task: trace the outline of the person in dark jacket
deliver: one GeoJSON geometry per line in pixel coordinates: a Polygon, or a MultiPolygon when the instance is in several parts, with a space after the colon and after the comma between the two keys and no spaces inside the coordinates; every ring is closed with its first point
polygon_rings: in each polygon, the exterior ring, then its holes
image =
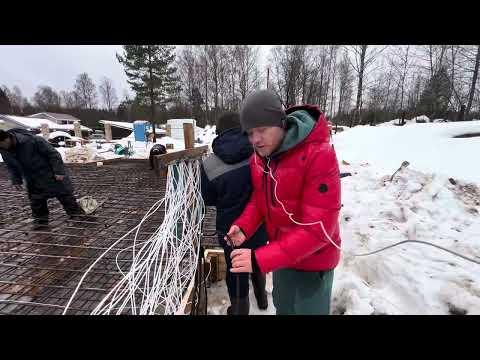
{"type": "MultiPolygon", "coordinates": [[[[252,190],[251,178],[249,164],[249,159],[253,152],[253,148],[249,143],[248,138],[241,131],[238,113],[227,113],[218,119],[216,131],[217,136],[212,143],[213,154],[209,155],[202,163],[201,171],[202,177],[201,186],[203,199],[207,206],[216,206],[217,213],[216,226],[219,243],[223,247],[227,266],[226,281],[231,305],[226,312],[230,315],[249,315],[249,277],[248,273],[234,274],[230,271],[232,266],[231,257],[232,247],[223,239],[234,221],[243,211],[249,200],[252,190]],[[239,290],[237,294],[237,280],[239,290]]],[[[265,274],[259,272],[252,272],[252,282],[257,303],[260,309],[266,309],[268,305],[267,295],[265,290],[266,280],[265,274]]],[[[268,243],[265,228],[261,225],[253,236],[242,244],[239,248],[255,249],[268,243]]]]}
{"type": "Polygon", "coordinates": [[[167,153],[166,148],[164,145],[160,144],[156,144],[151,148],[149,158],[150,165],[150,169],[153,170],[154,168],[154,163],[153,163],[155,154],[156,155],[162,155],[167,153]]]}
{"type": "Polygon", "coordinates": [[[57,198],[71,218],[85,214],[73,195],[73,186],[64,166],[61,156],[52,145],[42,138],[22,129],[13,129],[8,131],[0,130],[0,153],[10,174],[13,186],[18,190],[23,190],[22,185],[25,181],[30,201],[35,227],[39,228],[48,225],[49,212],[47,202],[48,198],[57,198]]]}

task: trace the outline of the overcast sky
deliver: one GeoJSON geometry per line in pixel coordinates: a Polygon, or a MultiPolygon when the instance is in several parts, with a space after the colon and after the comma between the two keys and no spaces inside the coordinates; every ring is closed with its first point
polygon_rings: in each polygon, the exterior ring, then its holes
{"type": "MultiPolygon", "coordinates": [[[[117,45],[0,45],[0,85],[5,85],[10,89],[16,85],[21,89],[23,96],[31,99],[39,85],[49,85],[56,91],[65,90],[72,90],[76,78],[80,73],[87,72],[97,85],[103,76],[112,79],[118,98],[123,99],[125,90],[131,93],[123,68],[116,59],[115,52],[122,52],[122,47],[117,45]]],[[[264,44],[260,49],[261,64],[263,65],[270,46],[264,44]]]]}

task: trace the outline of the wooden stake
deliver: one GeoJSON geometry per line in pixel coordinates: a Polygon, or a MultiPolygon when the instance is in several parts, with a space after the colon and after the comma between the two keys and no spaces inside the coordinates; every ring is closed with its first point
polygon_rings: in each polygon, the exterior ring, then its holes
{"type": "Polygon", "coordinates": [[[194,131],[193,124],[189,123],[184,123],[183,126],[184,135],[184,139],[185,149],[190,149],[194,148],[194,131]]]}

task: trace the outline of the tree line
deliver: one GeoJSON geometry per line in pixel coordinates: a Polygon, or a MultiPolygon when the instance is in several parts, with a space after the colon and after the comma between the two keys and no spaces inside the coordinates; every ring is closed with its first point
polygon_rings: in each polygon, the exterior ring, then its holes
{"type": "Polygon", "coordinates": [[[380,123],[389,120],[410,118],[423,114],[433,119],[440,118],[454,121],[480,118],[480,89],[478,77],[480,61],[480,45],[393,45],[389,46],[365,45],[284,45],[272,47],[263,62],[259,55],[260,47],[251,45],[189,45],[177,47],[164,45],[125,45],[115,57],[123,67],[134,96],[125,95],[120,101],[110,79],[104,77],[97,87],[86,72],[78,76],[72,90],[57,92],[49,86],[41,86],[30,101],[23,97],[19,88],[14,86],[11,90],[4,86],[0,94],[0,113],[27,114],[41,111],[66,112],[79,117],[89,126],[101,119],[125,121],[144,119],[162,124],[169,118],[184,117],[195,118],[199,126],[213,124],[224,111],[236,111],[245,97],[254,90],[267,87],[277,93],[285,107],[301,103],[318,104],[332,122],[350,126],[380,123]],[[7,100],[10,107],[5,109],[7,100]]]}

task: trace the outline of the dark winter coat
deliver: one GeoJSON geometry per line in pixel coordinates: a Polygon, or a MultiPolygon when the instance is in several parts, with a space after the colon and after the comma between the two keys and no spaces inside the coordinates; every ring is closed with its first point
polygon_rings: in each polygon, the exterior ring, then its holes
{"type": "Polygon", "coordinates": [[[13,129],[8,132],[14,136],[16,140],[16,145],[14,149],[9,151],[1,149],[0,152],[11,176],[12,185],[22,185],[24,179],[30,196],[36,198],[51,198],[59,196],[71,194],[73,190],[72,184],[64,166],[60,153],[56,151],[54,147],[41,137],[32,134],[22,129],[13,129]],[[65,175],[64,181],[57,181],[54,175],[65,175]]]}
{"type": "MultiPolygon", "coordinates": [[[[202,179],[201,184],[203,200],[207,206],[216,206],[217,211],[216,224],[217,232],[227,233],[232,223],[243,211],[249,200],[252,190],[249,159],[253,152],[253,148],[249,142],[247,136],[243,134],[240,128],[233,128],[223,132],[215,138],[212,144],[213,154],[211,154],[203,161],[201,169],[202,179]]],[[[251,243],[255,244],[259,243],[266,244],[266,235],[263,225],[254,235],[251,243]]],[[[219,239],[224,238],[220,235],[219,239]]]]}

